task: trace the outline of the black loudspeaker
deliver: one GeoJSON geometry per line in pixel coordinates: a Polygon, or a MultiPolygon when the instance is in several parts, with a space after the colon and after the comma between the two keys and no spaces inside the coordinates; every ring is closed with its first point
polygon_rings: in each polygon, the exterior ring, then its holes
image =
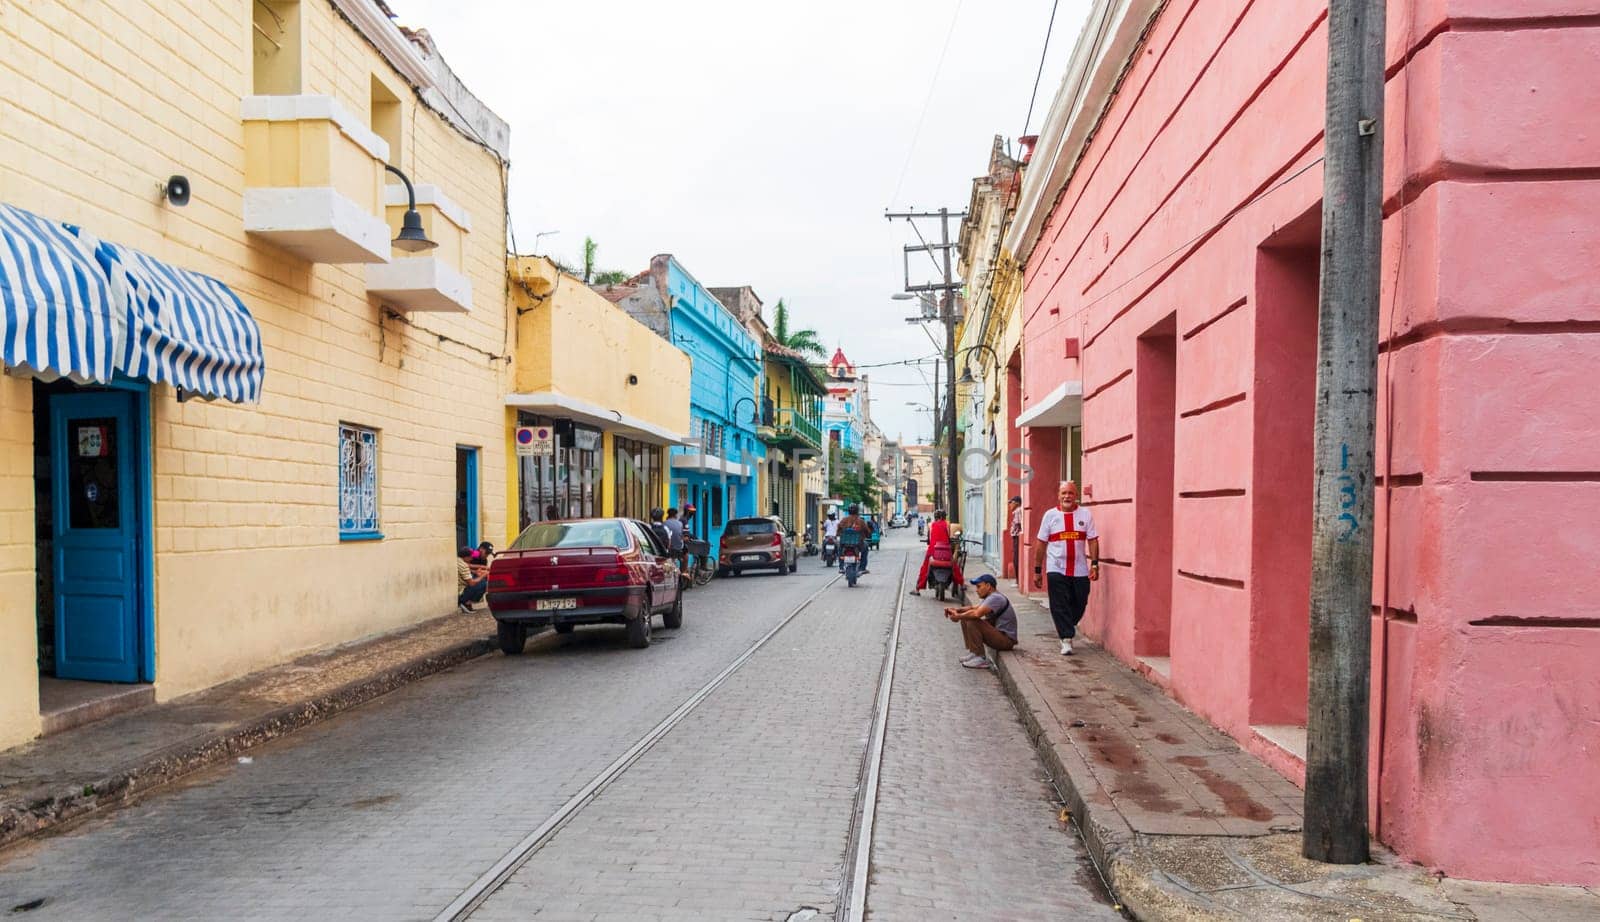
{"type": "Polygon", "coordinates": [[[553,422],[552,429],[553,434],[560,442],[564,446],[570,447],[575,441],[575,423],[570,419],[558,419],[553,422]]]}

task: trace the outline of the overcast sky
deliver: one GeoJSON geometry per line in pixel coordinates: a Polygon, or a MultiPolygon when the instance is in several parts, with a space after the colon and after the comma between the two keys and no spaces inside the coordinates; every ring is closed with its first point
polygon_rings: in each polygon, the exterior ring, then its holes
{"type": "MultiPolygon", "coordinates": [[[[753,0],[592,0],[558,3],[499,0],[388,0],[402,25],[427,28],[466,86],[512,125],[511,207],[517,246],[529,253],[544,230],[538,251],[577,263],[585,235],[598,241],[600,268],[640,272],[655,253],[670,252],[705,286],[751,285],[770,308],[783,297],[796,320],[861,365],[932,356],[935,348],[921,328],[904,323],[911,306],[888,298],[903,287],[901,246],[916,240],[903,223],[890,226],[885,208],[964,208],[996,134],[1011,140],[1022,133],[1052,5],[1051,0],[816,0],[800,4],[753,0]]],[[[931,398],[916,368],[872,368],[874,418],[888,436],[925,441],[932,432],[929,412],[905,404],[931,398]]],[[[1061,0],[1029,131],[1038,132],[1086,12],[1087,0],[1061,0]]]]}

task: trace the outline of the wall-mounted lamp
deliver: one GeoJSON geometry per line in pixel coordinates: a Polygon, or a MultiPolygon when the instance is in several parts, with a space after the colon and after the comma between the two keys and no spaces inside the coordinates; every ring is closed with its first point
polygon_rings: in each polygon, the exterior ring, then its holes
{"type": "Polygon", "coordinates": [[[403,217],[402,227],[398,235],[393,241],[393,247],[408,252],[419,252],[435,248],[439,244],[428,238],[423,228],[420,216],[416,209],[414,188],[410,180],[402,171],[391,165],[385,164],[385,169],[400,178],[406,189],[408,196],[408,205],[403,217]]]}
{"type": "Polygon", "coordinates": [[[757,427],[762,426],[762,420],[759,411],[759,407],[753,397],[746,396],[738,399],[734,404],[730,412],[730,416],[737,417],[739,407],[745,402],[748,401],[752,403],[752,413],[749,425],[757,427]]]}
{"type": "Polygon", "coordinates": [[[173,175],[162,184],[161,191],[164,198],[174,207],[183,207],[188,204],[191,196],[191,187],[188,179],[181,175],[173,175]]]}

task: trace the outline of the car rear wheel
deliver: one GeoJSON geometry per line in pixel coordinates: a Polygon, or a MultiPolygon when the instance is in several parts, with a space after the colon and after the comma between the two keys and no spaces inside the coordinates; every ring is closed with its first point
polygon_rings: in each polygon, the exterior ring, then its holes
{"type": "Polygon", "coordinates": [[[626,621],[626,642],[629,647],[638,649],[650,646],[652,621],[652,601],[646,596],[639,617],[626,621]]]}
{"type": "Polygon", "coordinates": [[[576,625],[571,623],[558,623],[554,625],[555,631],[559,634],[567,635],[574,632],[576,625]]]}
{"type": "Polygon", "coordinates": [[[497,621],[497,637],[500,648],[504,654],[509,656],[523,654],[526,640],[526,626],[522,624],[503,621],[497,621]]]}
{"type": "Polygon", "coordinates": [[[663,616],[664,627],[668,629],[676,629],[681,628],[683,620],[683,595],[679,592],[673,605],[663,616]]]}

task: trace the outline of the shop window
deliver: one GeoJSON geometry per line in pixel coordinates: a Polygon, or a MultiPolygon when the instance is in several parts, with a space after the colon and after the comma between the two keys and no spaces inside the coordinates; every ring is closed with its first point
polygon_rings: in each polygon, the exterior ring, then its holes
{"type": "Polygon", "coordinates": [[[296,95],[301,92],[302,46],[301,3],[297,0],[252,0],[253,75],[253,95],[296,95]]]}
{"type": "Polygon", "coordinates": [[[616,487],[616,515],[641,519],[647,518],[651,508],[659,505],[662,493],[664,468],[658,447],[650,444],[620,437],[614,439],[614,459],[616,487]]]}
{"type": "Polygon", "coordinates": [[[381,538],[379,514],[378,481],[378,433],[374,430],[341,422],[339,429],[339,527],[341,540],[359,540],[381,538]]]}
{"type": "Polygon", "coordinates": [[[398,168],[401,166],[402,106],[400,98],[374,74],[371,79],[370,106],[370,126],[373,132],[385,140],[389,148],[388,163],[398,168]]]}
{"type": "MultiPolygon", "coordinates": [[[[556,519],[592,518],[598,515],[597,502],[601,472],[600,434],[597,430],[574,426],[570,443],[564,437],[557,436],[554,456],[525,456],[519,459],[519,483],[520,529],[533,523],[556,519]]],[[[554,419],[520,412],[518,426],[554,426],[554,419]]]]}

